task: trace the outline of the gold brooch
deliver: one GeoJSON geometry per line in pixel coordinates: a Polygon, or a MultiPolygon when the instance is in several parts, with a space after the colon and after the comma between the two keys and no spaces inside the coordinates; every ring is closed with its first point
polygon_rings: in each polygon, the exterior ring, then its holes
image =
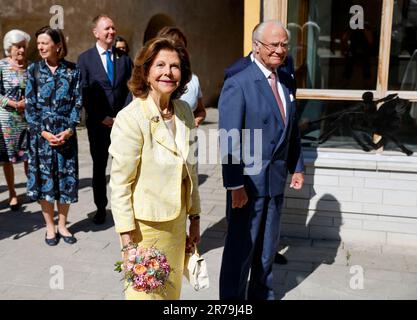
{"type": "Polygon", "coordinates": [[[157,123],[159,123],[160,119],[159,120],[159,116],[155,116],[151,118],[151,121],[157,123]]]}

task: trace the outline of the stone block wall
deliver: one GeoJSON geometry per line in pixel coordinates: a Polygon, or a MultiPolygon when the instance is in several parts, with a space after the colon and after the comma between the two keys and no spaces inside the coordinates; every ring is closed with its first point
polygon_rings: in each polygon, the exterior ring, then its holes
{"type": "Polygon", "coordinates": [[[93,46],[95,40],[91,31],[91,22],[94,17],[102,13],[110,15],[115,23],[118,33],[127,40],[131,49],[130,55],[133,60],[137,51],[142,48],[146,32],[153,34],[165,25],[175,25],[182,29],[187,37],[193,72],[199,76],[204,97],[204,101],[207,106],[216,106],[218,97],[222,88],[225,68],[236,60],[243,56],[243,33],[244,22],[243,1],[227,0],[82,0],[62,0],[58,2],[54,0],[0,0],[0,59],[2,55],[3,39],[4,34],[12,29],[20,29],[29,33],[32,37],[29,52],[29,58],[33,61],[38,59],[34,34],[41,27],[49,24],[52,17],[50,10],[53,5],[59,5],[63,7],[64,19],[64,33],[67,38],[69,53],[67,59],[75,63],[80,53],[93,46]]]}
{"type": "Polygon", "coordinates": [[[417,157],[407,157],[394,152],[381,154],[354,154],[345,152],[341,153],[318,151],[320,152],[305,152],[306,164],[306,183],[304,189],[298,192],[287,188],[282,219],[282,236],[293,236],[317,239],[326,239],[346,241],[362,241],[381,244],[417,246],[417,157]]]}

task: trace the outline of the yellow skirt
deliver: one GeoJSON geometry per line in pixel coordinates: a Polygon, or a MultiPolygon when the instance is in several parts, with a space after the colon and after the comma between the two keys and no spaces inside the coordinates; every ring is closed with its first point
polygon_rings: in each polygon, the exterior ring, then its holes
{"type": "Polygon", "coordinates": [[[182,192],[182,207],[180,216],[174,220],[166,222],[153,222],[136,220],[136,229],[134,232],[132,241],[146,248],[155,245],[155,247],[164,252],[171,267],[171,272],[169,278],[169,282],[163,294],[146,293],[135,291],[130,285],[125,292],[125,296],[126,300],[178,300],[180,297],[183,273],[185,253],[186,231],[186,223],[185,194],[185,187],[183,183],[182,192]]]}

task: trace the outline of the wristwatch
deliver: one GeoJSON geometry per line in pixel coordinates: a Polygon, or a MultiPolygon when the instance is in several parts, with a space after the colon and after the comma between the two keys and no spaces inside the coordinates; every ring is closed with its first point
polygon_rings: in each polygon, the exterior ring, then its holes
{"type": "Polygon", "coordinates": [[[190,221],[196,220],[200,220],[200,215],[198,214],[194,215],[190,215],[189,218],[190,221]]]}

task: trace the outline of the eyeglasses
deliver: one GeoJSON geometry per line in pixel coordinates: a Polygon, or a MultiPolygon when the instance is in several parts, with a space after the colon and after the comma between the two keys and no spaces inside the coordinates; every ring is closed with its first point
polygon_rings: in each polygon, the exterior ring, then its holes
{"type": "Polygon", "coordinates": [[[256,41],[260,43],[268,50],[268,51],[273,52],[277,50],[280,46],[283,50],[288,50],[288,48],[289,44],[286,42],[282,42],[266,44],[259,40],[256,41]]]}

